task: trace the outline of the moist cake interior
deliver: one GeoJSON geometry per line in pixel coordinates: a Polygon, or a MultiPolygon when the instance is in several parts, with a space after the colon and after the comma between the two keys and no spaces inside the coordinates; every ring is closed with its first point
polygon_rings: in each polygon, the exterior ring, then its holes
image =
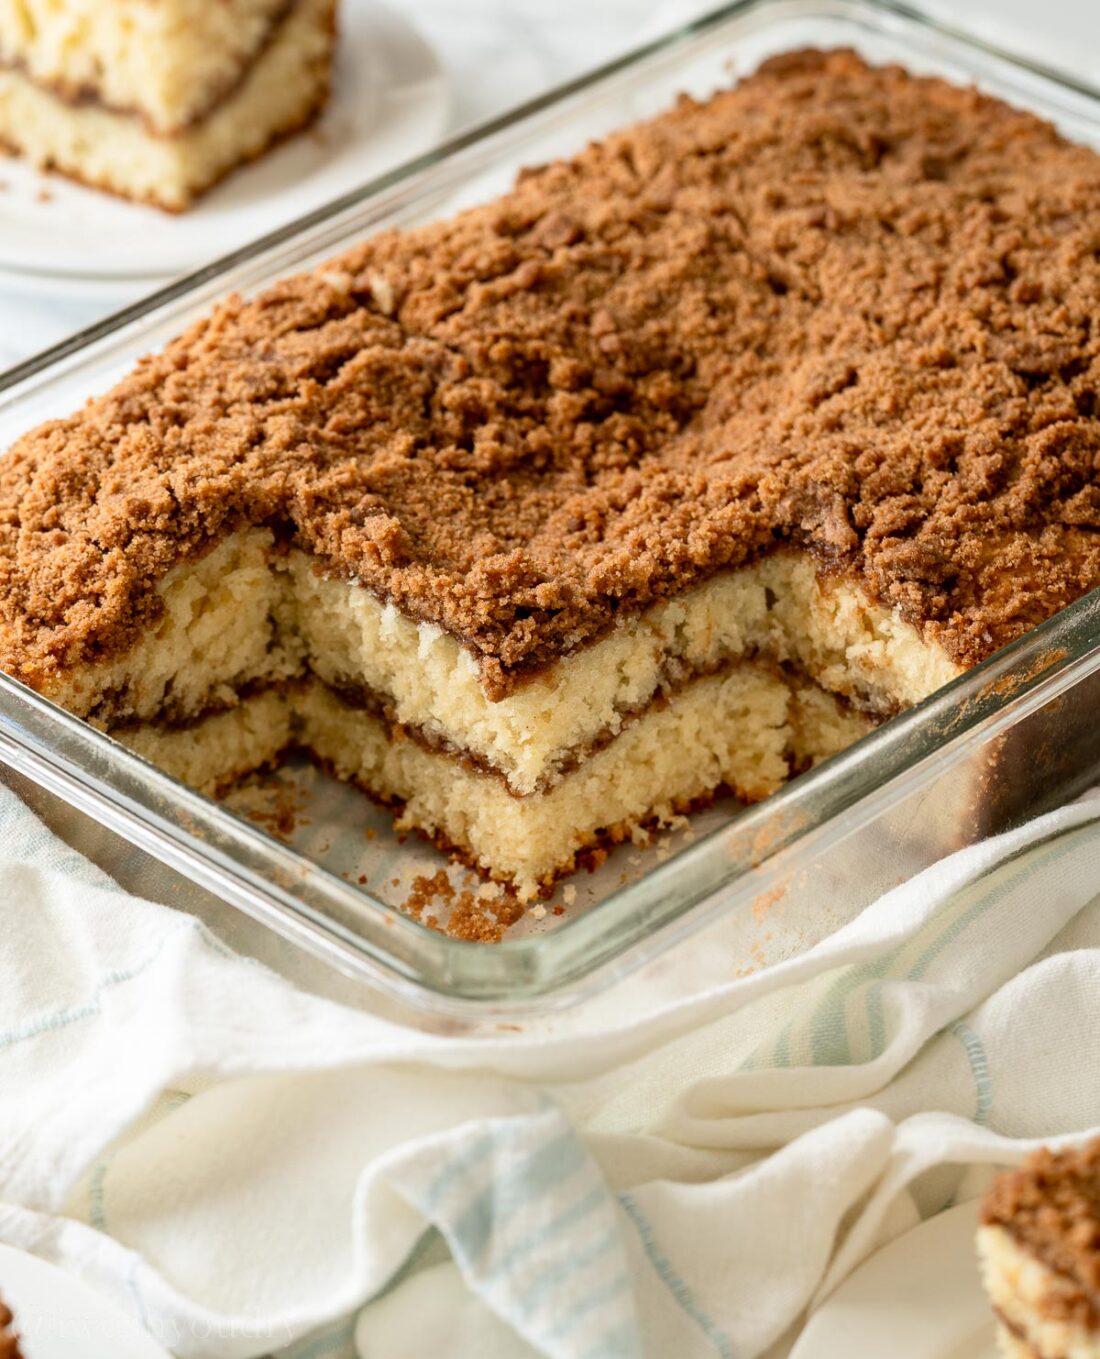
{"type": "Polygon", "coordinates": [[[270,530],[252,528],[231,535],[199,561],[174,568],[159,587],[164,608],[159,625],[122,658],[79,670],[53,697],[192,786],[214,793],[292,748],[305,747],[337,775],[404,809],[404,818],[530,895],[572,866],[578,853],[682,810],[724,787],[751,801],[773,792],[791,773],[849,744],[921,686],[950,677],[950,665],[923,649],[912,630],[842,586],[820,584],[809,561],[781,555],[706,584],[629,622],[495,702],[486,697],[468,653],[439,627],[416,623],[355,585],[325,577],[304,553],[279,543],[270,530]],[[832,682],[835,692],[808,680],[808,667],[832,682]]]}
{"type": "Polygon", "coordinates": [[[224,305],[77,414],[30,432],[0,464],[0,663],[16,676],[202,788],[212,789],[297,742],[486,871],[534,894],[586,849],[728,789],[752,799],[926,695],[1100,583],[1100,251],[1100,157],[1035,118],[975,91],[866,64],[849,52],[790,54],[703,103],[691,101],[521,178],[509,195],[443,222],[378,235],[317,270],[224,305]]]}

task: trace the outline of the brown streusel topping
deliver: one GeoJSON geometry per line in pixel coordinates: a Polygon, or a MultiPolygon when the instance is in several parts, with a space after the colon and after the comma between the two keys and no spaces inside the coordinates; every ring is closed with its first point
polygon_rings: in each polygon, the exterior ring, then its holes
{"type": "Polygon", "coordinates": [[[993,1183],[982,1204],[982,1224],[1002,1227],[1027,1251],[1060,1277],[1063,1287],[1044,1298],[1044,1314],[1090,1327],[1100,1326],[1100,1138],[1078,1148],[1057,1152],[1044,1148],[1032,1154],[1019,1169],[1001,1174],[993,1183]]]}
{"type": "Polygon", "coordinates": [[[824,568],[845,571],[969,665],[1100,583],[1100,323],[1100,155],[1062,140],[1048,124],[973,91],[866,64],[849,52],[782,57],[703,105],[684,97],[671,112],[522,178],[510,195],[439,225],[376,237],[313,274],[286,280],[252,301],[232,300],[79,414],[27,434],[0,466],[0,663],[30,682],[127,646],[158,613],[153,584],[173,564],[244,522],[270,523],[337,573],[458,635],[479,659],[487,693],[498,698],[529,670],[602,633],[617,617],[787,541],[812,551],[824,568]]]}

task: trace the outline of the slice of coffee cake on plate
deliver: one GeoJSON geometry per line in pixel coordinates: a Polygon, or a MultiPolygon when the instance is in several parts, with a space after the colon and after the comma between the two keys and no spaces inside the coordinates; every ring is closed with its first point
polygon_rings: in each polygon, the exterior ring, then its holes
{"type": "Polygon", "coordinates": [[[237,165],[259,156],[278,139],[307,125],[323,105],[328,91],[335,24],[335,0],[110,0],[0,0],[0,143],[44,168],[54,169],[93,186],[175,211],[182,209],[237,165]]]}

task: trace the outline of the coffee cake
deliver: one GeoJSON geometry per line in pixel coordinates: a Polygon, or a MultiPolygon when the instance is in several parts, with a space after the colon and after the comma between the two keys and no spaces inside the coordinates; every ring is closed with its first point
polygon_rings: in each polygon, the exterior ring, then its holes
{"type": "Polygon", "coordinates": [[[1019,1170],[1000,1175],[983,1201],[978,1246],[984,1282],[996,1314],[1000,1351],[1008,1359],[1086,1359],[1100,1354],[1100,1140],[1079,1148],[1058,1152],[1042,1149],[1031,1156],[1019,1170]]]}
{"type": "Polygon", "coordinates": [[[223,306],[78,414],[25,435],[0,467],[0,659],[9,672],[202,789],[213,790],[297,743],[486,871],[533,893],[590,847],[726,789],[751,800],[925,696],[1100,583],[1098,377],[1100,157],[998,100],[840,52],[791,54],[703,103],[685,98],[670,112],[522,177],[509,195],[441,223],[377,236],[316,271],[223,306]]]}
{"type": "Polygon", "coordinates": [[[108,5],[79,0],[0,0],[0,142],[43,168],[55,169],[85,183],[171,210],[181,210],[234,167],[263,153],[274,141],[306,125],[323,105],[328,90],[336,0],[156,0],[114,0],[108,5]]]}

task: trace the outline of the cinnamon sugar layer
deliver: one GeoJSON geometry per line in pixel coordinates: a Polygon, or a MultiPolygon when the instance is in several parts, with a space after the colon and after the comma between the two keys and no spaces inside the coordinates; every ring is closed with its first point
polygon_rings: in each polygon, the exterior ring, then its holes
{"type": "Polygon", "coordinates": [[[617,618],[785,543],[810,551],[823,569],[847,573],[961,664],[972,664],[1100,582],[1100,432],[1094,408],[1100,365],[1092,317],[1100,312],[1100,157],[998,101],[838,52],[793,54],[702,105],[684,98],[673,111],[524,177],[509,196],[439,225],[376,237],[317,272],[280,283],[253,301],[232,300],[79,414],[26,435],[0,467],[0,664],[31,683],[126,648],[158,616],[157,579],[241,523],[263,523],[412,616],[455,633],[477,660],[486,694],[499,699],[529,672],[608,630],[617,618]]]}

